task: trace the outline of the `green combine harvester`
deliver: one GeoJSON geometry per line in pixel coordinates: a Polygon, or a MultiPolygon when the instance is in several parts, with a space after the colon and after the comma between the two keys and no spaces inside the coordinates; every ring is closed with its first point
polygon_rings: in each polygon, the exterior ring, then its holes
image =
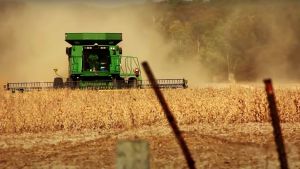
{"type": "MultiPolygon", "coordinates": [[[[136,88],[149,88],[151,86],[148,80],[142,80],[140,64],[137,57],[129,56],[122,56],[122,48],[117,45],[122,41],[122,33],[65,33],[65,41],[69,43],[72,46],[66,48],[66,53],[68,57],[69,65],[69,75],[64,82],[64,78],[59,76],[55,78],[53,82],[36,82],[14,83],[8,83],[4,86],[5,89],[15,91],[38,90],[55,88],[90,89],[113,89],[136,88]]],[[[158,86],[161,88],[187,88],[187,80],[183,79],[157,79],[158,86]]]]}

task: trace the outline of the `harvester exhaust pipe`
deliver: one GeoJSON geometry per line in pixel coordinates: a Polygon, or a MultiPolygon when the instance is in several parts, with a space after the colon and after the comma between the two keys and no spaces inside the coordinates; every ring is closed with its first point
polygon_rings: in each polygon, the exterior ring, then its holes
{"type": "Polygon", "coordinates": [[[190,169],[195,169],[195,163],[193,159],[189,149],[183,137],[182,136],[178,126],[176,120],[173,115],[169,108],[169,107],[161,91],[160,90],[159,86],[147,62],[143,62],[142,65],[151,84],[160,103],[164,111],[166,117],[168,121],[181,148],[185,157],[187,164],[190,169]]]}

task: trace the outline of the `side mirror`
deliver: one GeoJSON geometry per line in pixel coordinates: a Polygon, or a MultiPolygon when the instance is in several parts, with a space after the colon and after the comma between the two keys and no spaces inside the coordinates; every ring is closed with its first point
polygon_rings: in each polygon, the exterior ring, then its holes
{"type": "Polygon", "coordinates": [[[71,52],[71,47],[67,47],[66,49],[66,53],[70,58],[71,52]]]}

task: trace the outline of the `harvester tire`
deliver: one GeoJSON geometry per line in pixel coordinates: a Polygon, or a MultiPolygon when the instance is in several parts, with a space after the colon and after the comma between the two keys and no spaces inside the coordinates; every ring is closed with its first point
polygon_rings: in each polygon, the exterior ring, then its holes
{"type": "Polygon", "coordinates": [[[125,82],[123,78],[114,78],[113,80],[113,84],[114,88],[119,89],[121,89],[125,87],[125,82]]]}
{"type": "Polygon", "coordinates": [[[120,82],[119,86],[120,84],[120,88],[126,88],[127,86],[124,79],[121,79],[120,82]]]}
{"type": "Polygon", "coordinates": [[[72,79],[71,78],[67,78],[67,79],[64,86],[70,88],[72,88],[72,79]]]}
{"type": "Polygon", "coordinates": [[[128,80],[128,84],[129,88],[137,88],[137,79],[136,78],[132,78],[128,80]]]}
{"type": "Polygon", "coordinates": [[[69,88],[74,89],[79,87],[79,82],[75,81],[74,82],[72,78],[67,78],[65,85],[65,87],[69,88]]]}
{"type": "Polygon", "coordinates": [[[53,88],[57,89],[58,88],[63,88],[64,86],[63,79],[61,77],[57,77],[55,78],[54,79],[53,88]]]}

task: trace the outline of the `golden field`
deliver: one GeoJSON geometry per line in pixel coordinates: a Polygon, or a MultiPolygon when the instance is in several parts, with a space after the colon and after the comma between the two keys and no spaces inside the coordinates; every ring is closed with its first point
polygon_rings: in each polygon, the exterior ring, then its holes
{"type": "MultiPolygon", "coordinates": [[[[117,141],[125,139],[139,139],[148,141],[150,145],[151,163],[151,168],[160,169],[186,168],[184,158],[152,90],[148,89],[140,90],[93,91],[89,90],[59,90],[37,91],[17,93],[0,90],[0,168],[102,168],[106,169],[115,168],[117,141]]],[[[183,89],[162,90],[190,148],[198,169],[233,168],[247,168],[268,169],[279,168],[265,92],[263,86],[247,85],[227,85],[219,86],[183,89]]],[[[275,92],[282,125],[283,133],[286,145],[290,168],[300,169],[300,88],[296,86],[286,87],[275,87],[275,92]]]]}
{"type": "MultiPolygon", "coordinates": [[[[107,91],[73,90],[64,90],[38,91],[13,94],[9,92],[1,91],[0,96],[0,120],[0,133],[37,132],[67,130],[98,129],[132,128],[133,127],[150,126],[156,124],[166,124],[162,110],[152,90],[129,90],[107,91]]],[[[173,112],[179,124],[220,123],[268,122],[270,120],[268,112],[268,108],[265,91],[262,87],[253,87],[229,86],[218,88],[211,87],[192,89],[187,89],[165,90],[163,91],[171,109],[173,112]]],[[[300,122],[300,89],[277,88],[275,91],[280,115],[282,122],[300,122]]]]}

